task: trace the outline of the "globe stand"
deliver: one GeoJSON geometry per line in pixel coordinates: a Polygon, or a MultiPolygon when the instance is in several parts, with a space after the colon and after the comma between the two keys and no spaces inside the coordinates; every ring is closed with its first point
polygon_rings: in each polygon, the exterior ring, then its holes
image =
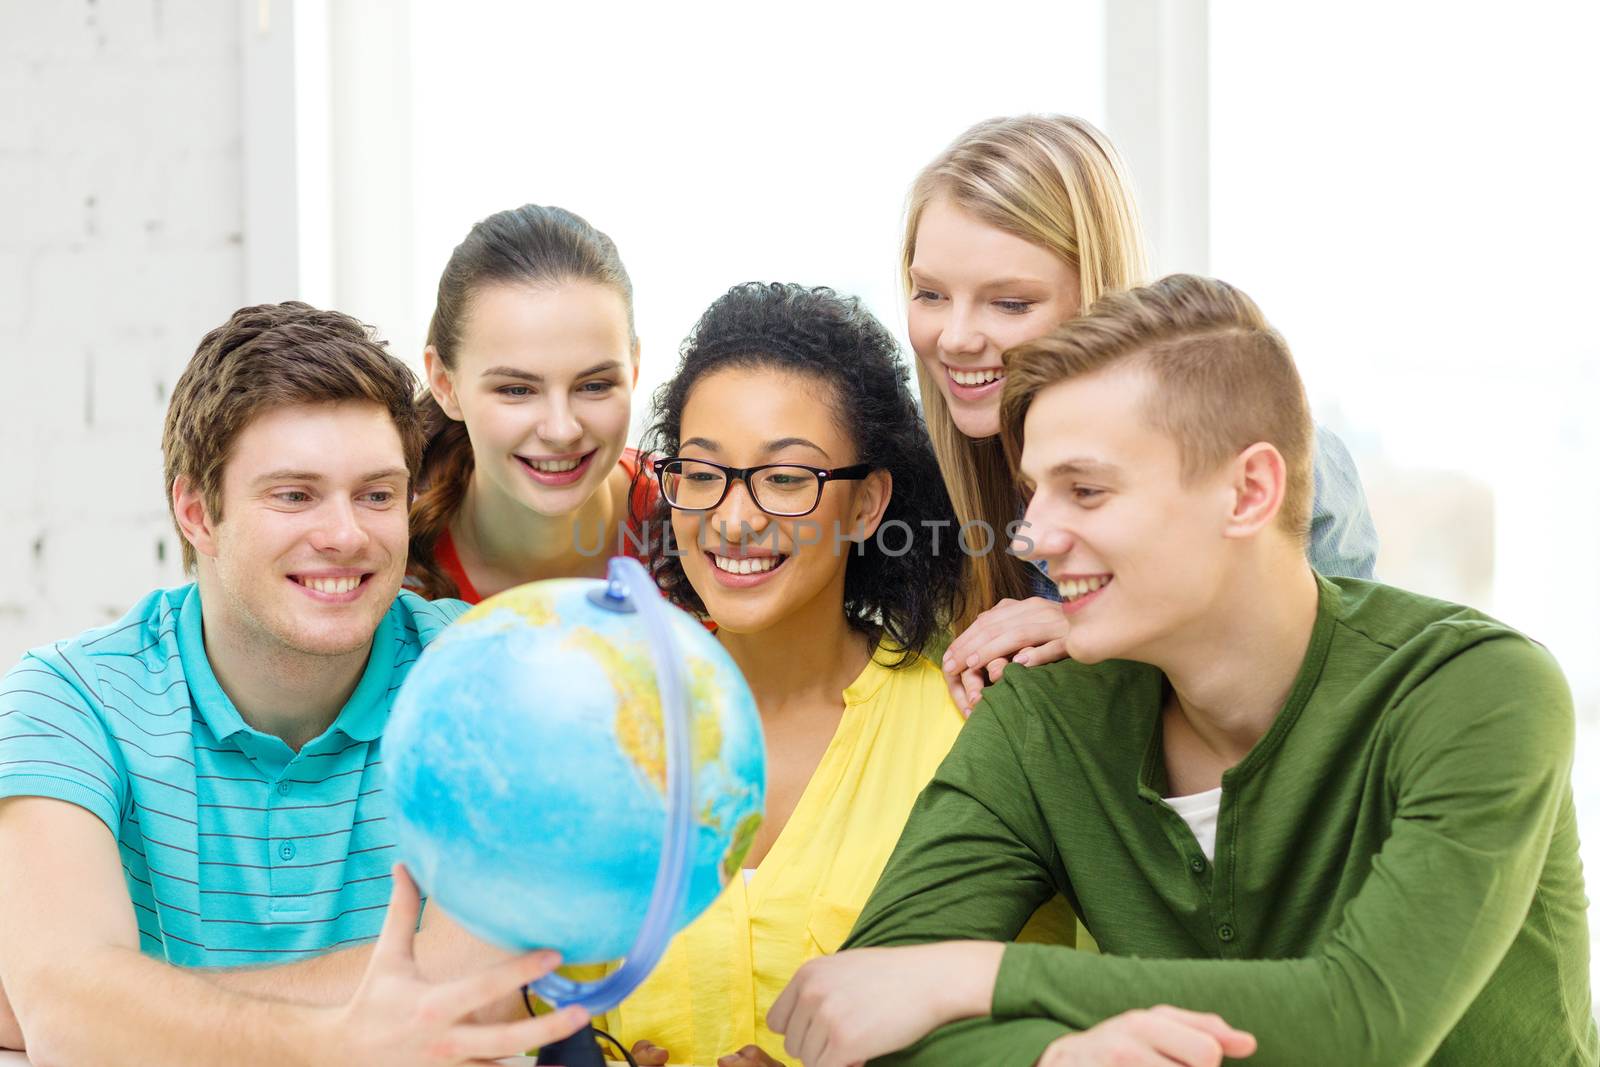
{"type": "Polygon", "coordinates": [[[606,1067],[606,1061],[599,1046],[594,1029],[588,1024],[565,1039],[541,1047],[536,1064],[563,1067],[606,1067]]]}

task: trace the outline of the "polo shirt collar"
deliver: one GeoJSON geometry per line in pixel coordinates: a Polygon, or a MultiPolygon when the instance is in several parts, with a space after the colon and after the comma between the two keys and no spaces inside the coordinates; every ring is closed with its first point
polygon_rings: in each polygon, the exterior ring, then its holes
{"type": "MultiPolygon", "coordinates": [[[[197,583],[192,583],[180,606],[177,625],[179,651],[194,710],[216,738],[221,740],[242,732],[260,734],[245,722],[215,677],[204,647],[202,604],[197,583]]],[[[338,731],[354,741],[374,741],[382,734],[391,702],[390,686],[395,664],[397,628],[394,618],[399,599],[382,618],[375,632],[363,676],[327,732],[338,731]]],[[[321,737],[306,746],[307,750],[317,745],[321,737]]]]}
{"type": "Polygon", "coordinates": [[[397,645],[404,643],[394,619],[398,606],[398,598],[382,618],[374,634],[367,664],[360,682],[332,724],[331,730],[341,732],[354,741],[376,741],[385,727],[392,700],[391,682],[397,655],[397,645]]]}

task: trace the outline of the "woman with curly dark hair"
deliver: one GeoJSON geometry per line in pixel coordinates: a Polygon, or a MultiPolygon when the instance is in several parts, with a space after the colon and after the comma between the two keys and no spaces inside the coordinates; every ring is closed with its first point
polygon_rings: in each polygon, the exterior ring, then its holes
{"type": "Polygon", "coordinates": [[[962,563],[949,499],[894,339],[856,299],[796,285],[744,284],[711,305],[683,346],[679,371],[656,395],[655,420],[644,440],[662,491],[651,561],[662,588],[676,603],[710,620],[753,689],[762,717],[768,753],[767,815],[738,874],[708,912],[680,933],[650,979],[605,1020],[644,1065],[680,1062],[764,1065],[783,1055],[781,1039],[767,1029],[764,1014],[801,962],[837,948],[866,900],[918,794],[950,747],[962,723],[938,667],[920,654],[954,609],[962,563]]]}

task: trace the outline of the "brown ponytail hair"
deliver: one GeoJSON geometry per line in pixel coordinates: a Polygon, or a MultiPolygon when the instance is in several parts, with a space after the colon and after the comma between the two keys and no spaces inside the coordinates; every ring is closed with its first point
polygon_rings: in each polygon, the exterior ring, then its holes
{"type": "MultiPolygon", "coordinates": [[[[491,215],[476,224],[454,250],[442,273],[426,341],[446,368],[454,371],[462,328],[474,293],[486,285],[505,284],[550,287],[573,281],[586,281],[611,288],[624,298],[630,339],[636,343],[631,282],[613,241],[581,217],[557,206],[526,205],[491,215]]],[[[409,584],[428,599],[459,596],[460,590],[435,559],[435,546],[461,506],[475,463],[465,424],[448,416],[425,386],[418,399],[425,439],[418,490],[410,512],[409,584]]]]}

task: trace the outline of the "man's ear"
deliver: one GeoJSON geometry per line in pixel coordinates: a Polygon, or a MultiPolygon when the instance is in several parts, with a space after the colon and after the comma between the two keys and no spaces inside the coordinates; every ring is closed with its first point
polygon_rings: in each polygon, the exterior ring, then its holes
{"type": "Polygon", "coordinates": [[[1275,446],[1265,442],[1258,442],[1243,450],[1230,465],[1230,509],[1224,523],[1224,536],[1232,538],[1253,537],[1274,523],[1281,509],[1287,489],[1287,466],[1282,456],[1275,446]]]}
{"type": "Polygon", "coordinates": [[[457,421],[462,421],[463,417],[455,392],[452,375],[440,356],[435,346],[429,345],[424,350],[424,370],[430,393],[448,417],[457,421]]]}
{"type": "Polygon", "coordinates": [[[175,479],[172,491],[172,510],[181,533],[199,555],[213,558],[218,554],[215,522],[206,509],[202,494],[185,476],[180,475],[175,479]]]}
{"type": "Polygon", "coordinates": [[[853,538],[859,537],[863,541],[872,537],[877,531],[892,495],[892,475],[886,470],[873,470],[863,481],[849,529],[849,536],[853,538]]]}

